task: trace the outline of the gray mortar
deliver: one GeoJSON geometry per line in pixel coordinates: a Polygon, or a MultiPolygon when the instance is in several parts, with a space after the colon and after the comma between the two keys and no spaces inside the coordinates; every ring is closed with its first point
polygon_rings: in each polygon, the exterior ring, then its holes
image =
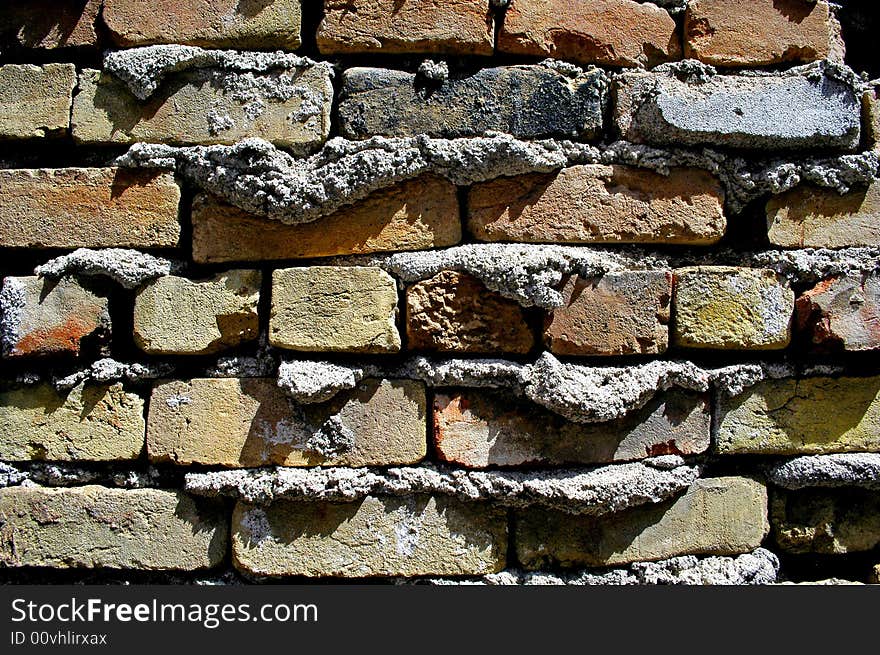
{"type": "Polygon", "coordinates": [[[135,250],[114,248],[97,250],[80,248],[67,255],[55,258],[36,268],[34,273],[39,276],[55,279],[67,276],[103,276],[111,279],[127,289],[132,289],[150,280],[170,274],[178,269],[179,265],[166,259],[153,256],[135,250]]]}
{"type": "Polygon", "coordinates": [[[123,363],[110,358],[103,358],[83,369],[62,377],[52,377],[52,384],[58,391],[65,391],[71,389],[82,382],[93,382],[101,384],[118,381],[123,381],[131,383],[140,383],[171,376],[175,370],[173,365],[168,363],[123,363]]]}
{"type": "Polygon", "coordinates": [[[777,486],[792,490],[808,487],[861,487],[871,489],[880,489],[880,453],[840,453],[835,454],[797,457],[768,469],[768,479],[777,486]]]}
{"type": "MultiPolygon", "coordinates": [[[[468,580],[446,579],[430,579],[416,582],[416,584],[449,585],[490,585],[497,586],[520,585],[616,585],[766,585],[776,583],[780,564],[776,555],[765,549],[759,548],[753,552],[732,557],[722,556],[682,556],[655,562],[636,562],[625,568],[618,568],[601,571],[585,570],[568,573],[534,572],[511,570],[468,580]]],[[[413,584],[407,580],[399,580],[398,584],[413,584]]]]}
{"type": "Polygon", "coordinates": [[[575,273],[583,277],[601,276],[610,270],[618,270],[623,267],[622,260],[617,260],[613,253],[594,249],[568,246],[505,244],[471,244],[435,251],[404,252],[374,259],[375,265],[381,266],[406,283],[425,279],[447,269],[466,272],[480,280],[486,287],[516,301],[525,307],[536,306],[547,309],[562,306],[565,300],[558,289],[566,275],[575,273]]]}
{"type": "Polygon", "coordinates": [[[853,247],[836,250],[828,249],[804,249],[784,251],[780,250],[746,254],[742,260],[752,266],[764,267],[772,269],[793,282],[812,284],[829,277],[845,275],[851,273],[876,274],[880,269],[880,247],[853,247]]]}
{"type": "Polygon", "coordinates": [[[0,463],[0,487],[20,485],[24,486],[37,485],[56,487],[66,487],[90,484],[100,484],[104,486],[123,488],[156,488],[164,486],[160,473],[151,466],[146,472],[130,471],[100,471],[83,468],[73,464],[33,462],[17,467],[8,464],[0,463]]]}
{"type": "Polygon", "coordinates": [[[21,316],[26,301],[24,286],[20,280],[11,276],[5,278],[0,289],[0,352],[6,354],[15,347],[19,339],[21,316]]]}
{"type": "Polygon", "coordinates": [[[337,414],[329,418],[322,424],[313,430],[313,434],[305,441],[304,450],[316,453],[326,458],[337,457],[354,449],[356,442],[356,435],[352,430],[343,424],[342,420],[337,414]]]}
{"type": "MultiPolygon", "coordinates": [[[[665,9],[673,16],[685,11],[688,1],[689,0],[637,0],[640,2],[649,2],[665,9]]],[[[813,0],[806,0],[811,1],[813,0]]]]}
{"type": "Polygon", "coordinates": [[[356,367],[326,362],[321,362],[305,360],[280,363],[278,370],[278,386],[289,396],[297,402],[306,404],[323,402],[330,399],[340,391],[353,389],[364,376],[364,371],[356,367]]]}
{"type": "Polygon", "coordinates": [[[508,507],[540,506],[573,514],[600,515],[648,503],[662,502],[680,493],[699,477],[699,466],[682,466],[669,470],[658,469],[642,463],[628,463],[589,469],[530,471],[473,471],[428,465],[383,470],[366,468],[285,468],[223,471],[186,474],[186,491],[201,496],[230,496],[258,504],[267,504],[281,498],[313,502],[352,502],[371,495],[407,496],[415,494],[436,494],[450,496],[466,501],[490,501],[508,507]]]}
{"type": "Polygon", "coordinates": [[[417,70],[417,75],[421,78],[431,83],[441,83],[449,78],[449,68],[447,62],[437,62],[426,58],[419,66],[417,70]]]}
{"type": "Polygon", "coordinates": [[[268,343],[268,336],[264,333],[259,336],[257,352],[253,356],[245,355],[226,355],[219,357],[215,366],[210,368],[206,371],[206,377],[274,377],[278,371],[278,359],[273,348],[268,343]]]}
{"type": "Polygon", "coordinates": [[[350,389],[360,380],[366,377],[418,379],[433,387],[504,388],[576,423],[593,423],[614,420],[642,407],[659,391],[676,387],[701,392],[714,388],[721,394],[732,396],[765,379],[777,379],[802,375],[825,375],[840,372],[835,368],[824,367],[800,370],[792,365],[776,363],[743,363],[712,369],[704,369],[690,362],[660,360],[629,366],[591,366],[562,362],[546,351],[534,363],[525,364],[499,359],[457,359],[435,360],[420,356],[393,367],[304,361],[286,362],[279,367],[278,386],[299,403],[325,402],[340,391],[350,389]]]}
{"type": "Polygon", "coordinates": [[[240,52],[232,50],[210,50],[192,46],[172,45],[157,45],[104,53],[103,69],[124,82],[135,97],[145,101],[160,86],[165,77],[171,74],[187,70],[207,68],[217,68],[221,74],[225,72],[248,73],[263,73],[280,70],[298,70],[315,67],[325,67],[332,76],[332,66],[326,62],[316,62],[308,58],[284,52],[240,52]]]}
{"type": "Polygon", "coordinates": [[[501,133],[483,137],[452,139],[434,139],[423,136],[400,138],[373,137],[362,142],[333,138],[316,155],[298,159],[260,139],[249,138],[232,145],[177,147],[160,144],[135,144],[115,163],[130,167],[174,169],[187,180],[242,209],[290,224],[310,222],[368,196],[372,192],[429,173],[442,176],[459,185],[467,185],[500,177],[557,170],[571,165],[596,163],[632,165],[667,175],[672,168],[683,166],[702,168],[718,176],[726,191],[726,203],[734,214],[759,197],[783,192],[805,181],[843,193],[880,179],[880,154],[872,151],[827,157],[767,158],[748,159],[709,149],[658,148],[619,141],[602,147],[560,140],[522,141],[501,133]]]}
{"type": "Polygon", "coordinates": [[[27,474],[19,470],[15,467],[8,463],[0,462],[0,488],[19,485],[25,480],[27,479],[27,474]]]}

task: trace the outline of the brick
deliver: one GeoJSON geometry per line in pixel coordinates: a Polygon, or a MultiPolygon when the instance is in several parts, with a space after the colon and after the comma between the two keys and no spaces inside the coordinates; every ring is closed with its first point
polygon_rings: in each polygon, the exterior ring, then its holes
{"type": "Polygon", "coordinates": [[[81,383],[68,392],[60,393],[48,384],[10,388],[0,393],[0,458],[15,461],[39,460],[52,461],[98,461],[133,460],[139,458],[144,446],[144,402],[138,395],[124,391],[122,384],[89,384],[81,383]]]}
{"type": "Polygon", "coordinates": [[[880,446],[880,377],[858,378],[847,377],[837,378],[814,377],[802,379],[769,380],[755,385],[733,398],[722,397],[720,402],[716,446],[720,454],[821,454],[839,452],[879,452],[880,446]]]}
{"type": "Polygon", "coordinates": [[[177,247],[180,235],[178,212],[180,190],[170,173],[110,168],[62,168],[58,169],[0,169],[0,247],[28,248],[177,247]]]}
{"type": "Polygon", "coordinates": [[[153,389],[147,424],[147,448],[151,461],[233,467],[334,465],[359,467],[417,463],[426,455],[425,421],[426,405],[424,384],[409,380],[363,380],[355,390],[342,392],[326,403],[298,406],[285,396],[273,378],[246,378],[242,379],[203,379],[163,382],[153,389]],[[309,439],[340,427],[353,435],[353,449],[326,457],[309,446],[309,439]]]}
{"type": "Polygon", "coordinates": [[[447,80],[429,93],[422,89],[415,74],[376,68],[351,68],[343,73],[339,108],[340,134],[351,139],[363,139],[374,135],[395,136],[411,136],[422,134],[436,137],[453,138],[480,135],[488,131],[502,131],[522,139],[554,136],[588,139],[598,136],[602,127],[602,109],[607,76],[600,70],[588,71],[573,79],[544,66],[510,66],[484,69],[466,77],[447,80]]]}
{"type": "Polygon", "coordinates": [[[764,150],[793,150],[825,148],[855,151],[860,141],[860,97],[845,83],[828,74],[795,74],[788,72],[760,76],[740,75],[710,75],[704,80],[689,83],[670,73],[623,73],[617,81],[615,115],[619,138],[637,143],[676,146],[710,146],[764,150]]]}
{"type": "Polygon", "coordinates": [[[682,555],[734,555],[754,551],[768,533],[766,488],[756,481],[739,477],[704,478],[695,481],[685,494],[672,501],[643,506],[599,518],[583,517],[542,510],[528,510],[520,513],[516,522],[517,558],[527,570],[552,567],[603,566],[623,564],[640,561],[654,561],[682,555]]]}
{"type": "Polygon", "coordinates": [[[476,575],[497,572],[505,566],[507,513],[484,503],[463,503],[443,497],[415,496],[407,498],[368,497],[352,503],[308,503],[293,501],[277,501],[265,508],[241,502],[236,505],[232,519],[233,560],[236,567],[249,574],[263,576],[356,577],[435,575],[476,575]]]}
{"type": "Polygon", "coordinates": [[[73,64],[53,64],[39,66],[28,64],[21,65],[11,64],[0,66],[0,139],[24,139],[62,136],[68,132],[73,90],[76,84],[76,72],[73,64]]]}
{"type": "Polygon", "coordinates": [[[638,66],[652,66],[668,61],[681,58],[681,45],[675,22],[668,12],[652,4],[642,4],[628,0],[588,0],[574,3],[566,0],[529,0],[513,2],[506,12],[498,39],[498,51],[502,53],[551,57],[579,63],[627,67],[638,66]]]}
{"type": "Polygon", "coordinates": [[[389,53],[431,53],[457,55],[492,55],[494,42],[493,25],[488,5],[481,0],[446,0],[440,3],[430,0],[325,0],[323,17],[317,32],[317,45],[322,54],[374,52],[389,53]]]}
{"type": "Polygon", "coordinates": [[[540,243],[646,243],[705,245],[716,243],[723,237],[726,225],[723,209],[724,193],[717,178],[699,169],[673,168],[667,177],[645,169],[626,166],[582,165],[566,168],[554,173],[504,177],[471,186],[468,197],[468,227],[475,238],[485,241],[510,241],[540,243]]]}
{"type": "Polygon", "coordinates": [[[731,67],[772,65],[791,62],[807,62],[829,58],[835,36],[835,29],[828,3],[822,0],[756,0],[746,3],[731,2],[727,0],[693,0],[688,2],[684,20],[684,45],[686,58],[697,59],[713,65],[731,67]]]}
{"type": "Polygon", "coordinates": [[[82,339],[100,330],[109,330],[110,324],[107,298],[96,294],[80,285],[74,278],[64,278],[56,282],[34,276],[18,277],[11,276],[4,279],[0,298],[0,312],[2,316],[2,332],[0,336],[3,357],[8,358],[58,354],[79,355],[82,339]]]}
{"type": "Polygon", "coordinates": [[[692,348],[771,350],[785,348],[791,340],[791,323],[794,307],[794,292],[773,271],[766,269],[755,269],[719,266],[703,266],[675,270],[675,290],[673,302],[674,317],[672,334],[675,345],[692,348]]]}
{"type": "Polygon", "coordinates": [[[551,352],[561,355],[611,355],[656,354],[665,352],[668,345],[672,274],[668,271],[625,271],[610,272],[599,278],[584,279],[571,275],[563,288],[564,306],[553,311],[545,321],[544,340],[551,352]]]}
{"type": "Polygon", "coordinates": [[[182,493],[155,489],[114,489],[90,485],[70,488],[16,487],[0,489],[0,514],[5,518],[0,527],[0,565],[7,567],[94,568],[160,570],[200,570],[219,565],[225,557],[228,541],[228,524],[221,505],[201,500],[197,501],[182,493]]]}
{"type": "Polygon", "coordinates": [[[21,47],[47,49],[93,46],[97,45],[95,25],[103,0],[31,0],[27,2],[7,2],[0,6],[0,38],[14,42],[21,47]]]}
{"type": "Polygon", "coordinates": [[[709,445],[710,413],[707,395],[675,391],[660,395],[641,409],[615,421],[599,424],[576,424],[526,402],[512,399],[509,394],[492,391],[464,391],[452,393],[436,393],[434,397],[434,440],[440,460],[474,468],[501,466],[594,464],[636,460],[652,456],[671,454],[689,455],[705,452],[709,445]]]}
{"type": "Polygon", "coordinates": [[[456,188],[450,182],[435,176],[424,176],[374,193],[361,201],[310,223],[289,225],[250,214],[212,196],[201,194],[194,200],[192,213],[193,233],[193,259],[198,262],[261,261],[429,249],[454,245],[461,241],[461,226],[456,188]]]}
{"type": "Polygon", "coordinates": [[[793,492],[776,491],[771,504],[771,521],[777,546],[784,552],[798,554],[841,554],[871,551],[880,544],[880,492],[851,488],[844,490],[810,489],[793,492]]]}
{"type": "Polygon", "coordinates": [[[867,147],[877,151],[880,147],[880,100],[878,100],[876,88],[864,91],[862,98],[862,115],[865,134],[865,143],[867,147]]]}
{"type": "Polygon", "coordinates": [[[410,349],[444,352],[489,353],[495,352],[526,353],[532,349],[535,339],[523,309],[518,303],[488,289],[478,280],[468,274],[452,271],[442,271],[433,277],[408,287],[406,294],[406,325],[408,344],[410,349]]]}
{"type": "Polygon", "coordinates": [[[259,324],[257,308],[260,294],[261,272],[251,270],[231,270],[202,281],[195,281],[172,275],[161,277],[142,286],[136,295],[134,309],[134,339],[139,348],[151,354],[210,354],[257,339],[259,324]]]}
{"type": "Polygon", "coordinates": [[[214,47],[280,49],[295,49],[300,46],[301,0],[244,1],[240,0],[154,0],[150,3],[139,0],[103,0],[103,20],[115,44],[123,46],[140,46],[166,43],[214,47]]]}
{"type": "Polygon", "coordinates": [[[270,343],[277,347],[300,351],[378,353],[391,353],[400,351],[401,341],[396,325],[397,305],[397,291],[394,279],[382,270],[374,267],[359,267],[316,266],[274,270],[272,284],[272,301],[269,334],[270,343]]]}
{"type": "Polygon", "coordinates": [[[880,279],[876,276],[863,276],[859,273],[850,273],[843,276],[822,281],[813,288],[799,296],[796,302],[796,323],[798,331],[819,349],[826,350],[866,351],[880,349],[880,279]]]}
{"type": "Polygon", "coordinates": [[[841,195],[834,190],[807,185],[801,185],[773,197],[767,202],[766,211],[769,239],[772,244],[788,248],[812,247],[821,248],[835,248],[855,246],[875,246],[880,244],[880,183],[875,182],[866,188],[857,189],[841,195]]]}
{"type": "Polygon", "coordinates": [[[157,142],[176,144],[230,144],[247,137],[259,137],[298,152],[305,152],[320,146],[329,135],[331,103],[334,91],[326,67],[316,67],[264,75],[249,73],[219,72],[212,69],[202,69],[180,73],[171,77],[146,101],[138,101],[123,83],[111,74],[85,68],[79,76],[79,91],[73,103],[72,126],[73,137],[79,144],[157,142]],[[298,91],[287,99],[260,92],[253,78],[266,80],[275,85],[279,79],[298,91]],[[257,97],[262,104],[262,112],[252,111],[257,97]],[[242,93],[240,86],[254,86],[253,92],[242,93]]]}

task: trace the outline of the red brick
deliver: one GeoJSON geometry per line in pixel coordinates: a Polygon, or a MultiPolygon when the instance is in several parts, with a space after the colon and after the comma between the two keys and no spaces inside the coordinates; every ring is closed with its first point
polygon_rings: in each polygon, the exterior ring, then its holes
{"type": "Polygon", "coordinates": [[[685,56],[720,66],[755,66],[777,64],[787,62],[806,62],[829,58],[834,47],[835,28],[828,3],[823,0],[754,0],[739,2],[728,0],[691,0],[687,6],[684,25],[685,56]]]}
{"type": "Polygon", "coordinates": [[[468,55],[491,55],[493,51],[493,28],[487,0],[382,0],[324,0],[325,14],[317,32],[317,42],[320,51],[325,54],[369,52],[400,53],[430,53],[468,55]]]}
{"type": "Polygon", "coordinates": [[[407,290],[407,328],[408,344],[411,349],[445,352],[490,353],[494,352],[527,353],[534,346],[534,336],[526,321],[524,311],[515,301],[507,299],[488,289],[470,275],[453,271],[442,271],[432,278],[410,286],[407,290]]]}
{"type": "Polygon", "coordinates": [[[301,0],[164,0],[103,0],[103,19],[115,43],[126,46],[138,46],[167,43],[215,47],[296,49],[300,44],[301,0]]]}
{"type": "Polygon", "coordinates": [[[666,11],[650,3],[640,3],[629,0],[516,0],[507,10],[498,40],[498,52],[513,54],[546,56],[583,63],[592,63],[615,66],[652,66],[681,57],[681,45],[675,22],[666,11]]]}
{"type": "Polygon", "coordinates": [[[193,259],[198,262],[260,261],[360,254],[376,252],[417,250],[456,245],[461,239],[461,226],[456,188],[449,181],[433,176],[426,176],[372,194],[362,201],[310,223],[291,225],[249,214],[214,197],[201,195],[194,200],[192,216],[193,226],[193,259]]]}
{"type": "Polygon", "coordinates": [[[544,334],[545,340],[551,352],[562,355],[610,355],[655,354],[665,352],[668,346],[670,305],[672,290],[672,276],[670,271],[627,271],[609,273],[600,278],[591,279],[569,278],[563,290],[566,304],[552,313],[548,318],[544,334]]]}

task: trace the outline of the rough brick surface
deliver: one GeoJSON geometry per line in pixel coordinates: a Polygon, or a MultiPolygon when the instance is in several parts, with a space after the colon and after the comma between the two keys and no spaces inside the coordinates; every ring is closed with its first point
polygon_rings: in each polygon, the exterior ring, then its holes
{"type": "Polygon", "coordinates": [[[857,189],[842,195],[833,190],[804,185],[770,198],[766,207],[769,240],[772,244],[789,248],[807,247],[830,248],[880,245],[880,183],[875,182],[866,188],[857,189]]]}
{"type": "Polygon", "coordinates": [[[861,378],[843,377],[838,379],[817,377],[798,380],[789,379],[761,382],[734,398],[722,398],[719,407],[719,422],[716,448],[722,454],[787,454],[880,451],[880,377],[861,378]]]}
{"type": "Polygon", "coordinates": [[[373,52],[392,53],[430,53],[460,55],[491,55],[493,51],[493,25],[487,3],[480,0],[446,0],[440,3],[430,0],[324,0],[324,16],[318,29],[317,40],[319,50],[325,54],[373,52]]]}
{"type": "Polygon", "coordinates": [[[396,324],[397,306],[397,291],[394,279],[381,269],[369,267],[350,267],[316,266],[275,270],[273,274],[272,289],[272,305],[269,332],[270,343],[278,347],[301,351],[381,353],[398,352],[402,344],[396,324]]]}
{"type": "Polygon", "coordinates": [[[0,564],[7,567],[38,566],[57,568],[96,568],[162,570],[199,570],[218,565],[224,558],[228,542],[228,524],[219,506],[203,501],[197,501],[179,492],[151,489],[120,490],[96,486],[70,488],[17,487],[0,489],[0,513],[4,518],[0,531],[0,564]]]}
{"type": "Polygon", "coordinates": [[[66,133],[69,127],[72,93],[76,83],[76,71],[73,64],[53,64],[40,66],[9,64],[0,67],[0,139],[21,139],[60,136],[66,133]]]}
{"type": "Polygon", "coordinates": [[[581,278],[574,276],[567,281],[562,291],[566,305],[553,311],[547,319],[544,331],[544,340],[550,351],[560,355],[621,355],[662,353],[667,349],[672,288],[672,273],[667,271],[626,271],[609,273],[599,278],[581,278]]]}
{"type": "Polygon", "coordinates": [[[870,551],[880,545],[880,493],[859,489],[833,490],[809,489],[795,492],[776,492],[771,503],[771,520],[775,540],[781,550],[798,554],[814,553],[823,554],[839,554],[870,551]]]}
{"type": "Polygon", "coordinates": [[[186,144],[233,143],[247,137],[259,137],[296,150],[306,151],[319,146],[328,137],[333,90],[328,71],[322,67],[313,67],[302,70],[263,74],[224,72],[220,75],[210,69],[185,72],[169,79],[146,101],[139,101],[130,93],[125,85],[110,74],[84,68],[79,77],[79,91],[73,103],[72,134],[77,141],[84,144],[150,142],[186,144]],[[261,94],[255,76],[273,84],[280,78],[287,78],[284,86],[298,90],[290,94],[261,94]],[[259,98],[261,111],[254,111],[255,98],[259,98]],[[255,87],[252,91],[242,91],[250,85],[255,87]]]}
{"type": "Polygon", "coordinates": [[[719,66],[761,66],[791,62],[806,62],[829,58],[835,34],[828,3],[823,0],[752,0],[748,2],[731,2],[727,0],[693,0],[688,3],[684,21],[685,56],[719,66]]]}
{"type": "Polygon", "coordinates": [[[193,201],[193,257],[197,262],[259,261],[427,249],[455,245],[462,239],[458,199],[454,185],[439,177],[425,176],[372,194],[364,200],[311,223],[296,225],[286,225],[250,214],[208,195],[200,195],[193,201]]]}
{"type": "Polygon", "coordinates": [[[66,354],[79,355],[82,340],[100,329],[109,328],[108,300],[83,287],[74,279],[66,278],[56,282],[34,276],[18,277],[9,276],[3,280],[0,296],[0,317],[2,324],[0,335],[0,345],[3,357],[17,358],[38,355],[66,354]]]}
{"type": "Polygon", "coordinates": [[[147,425],[147,448],[151,460],[172,462],[181,465],[199,464],[232,467],[252,467],[269,465],[300,466],[326,465],[351,466],[410,464],[422,459],[426,452],[425,425],[426,418],[425,391],[422,383],[408,380],[364,380],[355,390],[341,393],[327,403],[298,406],[287,398],[278,387],[274,378],[230,378],[164,382],[153,388],[147,425]],[[351,449],[327,456],[315,449],[312,442],[323,434],[349,432],[353,444],[351,449]]]}
{"type": "Polygon", "coordinates": [[[535,337],[519,304],[487,289],[480,281],[469,275],[453,271],[442,271],[430,279],[410,286],[406,293],[406,326],[409,349],[451,352],[488,353],[495,352],[527,353],[534,346],[535,337]]]}
{"type": "Polygon", "coordinates": [[[259,328],[257,309],[260,293],[261,275],[259,271],[245,270],[231,270],[204,281],[195,281],[176,276],[164,276],[146,284],[137,293],[134,309],[134,338],[139,347],[146,352],[154,354],[209,354],[256,339],[259,328]]]}
{"type": "Polygon", "coordinates": [[[138,46],[168,43],[215,47],[296,49],[300,46],[301,0],[172,0],[103,0],[103,20],[116,44],[124,46],[138,46]]]}
{"type": "Polygon", "coordinates": [[[859,144],[861,100],[847,85],[825,74],[811,76],[786,74],[759,76],[735,75],[714,75],[699,83],[690,83],[672,75],[648,73],[625,73],[618,82],[615,112],[618,130],[622,138],[633,142],[675,146],[691,146],[704,145],[748,149],[788,150],[826,148],[854,150],[859,144]]]}
{"type": "Polygon", "coordinates": [[[876,151],[880,146],[880,100],[878,100],[876,88],[864,92],[862,98],[862,111],[866,145],[876,151]]]}
{"type": "Polygon", "coordinates": [[[0,457],[10,460],[88,461],[132,460],[140,456],[144,445],[144,402],[139,396],[125,391],[121,384],[101,385],[81,383],[68,392],[60,393],[47,384],[12,388],[0,393],[0,457]]]}
{"type": "Polygon", "coordinates": [[[343,75],[339,109],[340,133],[347,138],[362,139],[375,135],[394,136],[413,136],[419,134],[451,138],[479,135],[489,131],[502,131],[524,139],[556,136],[589,139],[597,136],[602,126],[602,112],[606,76],[600,71],[588,71],[573,79],[544,66],[511,66],[483,69],[469,76],[446,80],[428,93],[414,73],[375,68],[350,68],[343,75]]]}
{"type": "Polygon", "coordinates": [[[586,425],[571,423],[554,414],[522,401],[515,401],[508,394],[489,391],[466,391],[457,393],[437,393],[434,397],[434,438],[438,456],[442,460],[473,468],[499,466],[592,464],[643,459],[650,456],[673,454],[699,454],[709,447],[709,405],[707,396],[682,392],[670,392],[649,402],[646,407],[622,419],[597,425],[586,425]]]}
{"type": "Polygon", "coordinates": [[[752,551],[759,546],[769,530],[767,519],[767,494],[764,485],[749,479],[736,477],[698,479],[686,493],[675,501],[641,507],[598,519],[580,518],[565,514],[534,511],[523,512],[517,521],[517,556],[525,567],[531,569],[547,566],[602,566],[663,559],[675,556],[693,554],[733,555],[752,551]]]}
{"type": "Polygon", "coordinates": [[[642,4],[628,0],[612,0],[571,2],[566,0],[529,0],[513,2],[506,13],[498,39],[498,52],[513,54],[545,56],[586,64],[592,63],[614,66],[652,66],[681,57],[680,37],[674,20],[666,11],[650,3],[642,4]]]}
{"type": "Polygon", "coordinates": [[[90,46],[96,45],[97,39],[95,25],[103,0],[79,0],[59,2],[58,0],[29,0],[25,2],[5,2],[0,8],[0,38],[7,39],[27,48],[47,49],[90,46]]]}
{"type": "Polygon", "coordinates": [[[236,505],[232,521],[232,540],[235,565],[244,572],[256,575],[282,575],[360,577],[404,575],[475,575],[495,572],[503,568],[506,549],[506,516],[503,511],[481,503],[463,503],[440,497],[417,496],[409,498],[386,498],[368,497],[360,501],[342,504],[308,503],[281,501],[264,508],[243,503],[236,505]]]}
{"type": "Polygon", "coordinates": [[[61,168],[57,169],[14,169],[0,170],[0,247],[32,248],[83,247],[173,247],[178,244],[180,229],[178,214],[180,190],[171,174],[110,168],[61,168]]]}
{"type": "Polygon", "coordinates": [[[673,340],[676,345],[692,348],[769,350],[785,348],[791,339],[791,323],[794,307],[794,293],[772,270],[714,266],[685,268],[675,271],[675,291],[673,303],[673,340]]]}
{"type": "Polygon", "coordinates": [[[880,279],[875,276],[866,276],[856,273],[825,280],[797,298],[796,305],[796,321],[798,329],[811,343],[824,349],[835,350],[863,351],[880,349],[880,279]]]}
{"type": "Polygon", "coordinates": [[[715,243],[724,235],[726,224],[723,208],[724,193],[717,179],[704,171],[684,168],[674,168],[667,177],[651,171],[627,166],[584,165],[567,168],[553,174],[533,174],[501,178],[472,186],[468,196],[468,227],[477,239],[488,241],[499,241],[583,243],[669,243],[703,245],[715,243]]]}

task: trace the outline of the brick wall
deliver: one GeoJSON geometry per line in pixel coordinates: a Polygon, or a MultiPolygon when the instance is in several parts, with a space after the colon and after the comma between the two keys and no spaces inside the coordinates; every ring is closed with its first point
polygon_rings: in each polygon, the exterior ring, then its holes
{"type": "Polygon", "coordinates": [[[248,581],[317,578],[594,584],[735,584],[842,579],[869,583],[880,573],[880,109],[863,54],[866,15],[857,3],[793,0],[726,1],[538,0],[268,0],[67,0],[4,4],[0,12],[0,573],[3,581],[248,581]]]}

